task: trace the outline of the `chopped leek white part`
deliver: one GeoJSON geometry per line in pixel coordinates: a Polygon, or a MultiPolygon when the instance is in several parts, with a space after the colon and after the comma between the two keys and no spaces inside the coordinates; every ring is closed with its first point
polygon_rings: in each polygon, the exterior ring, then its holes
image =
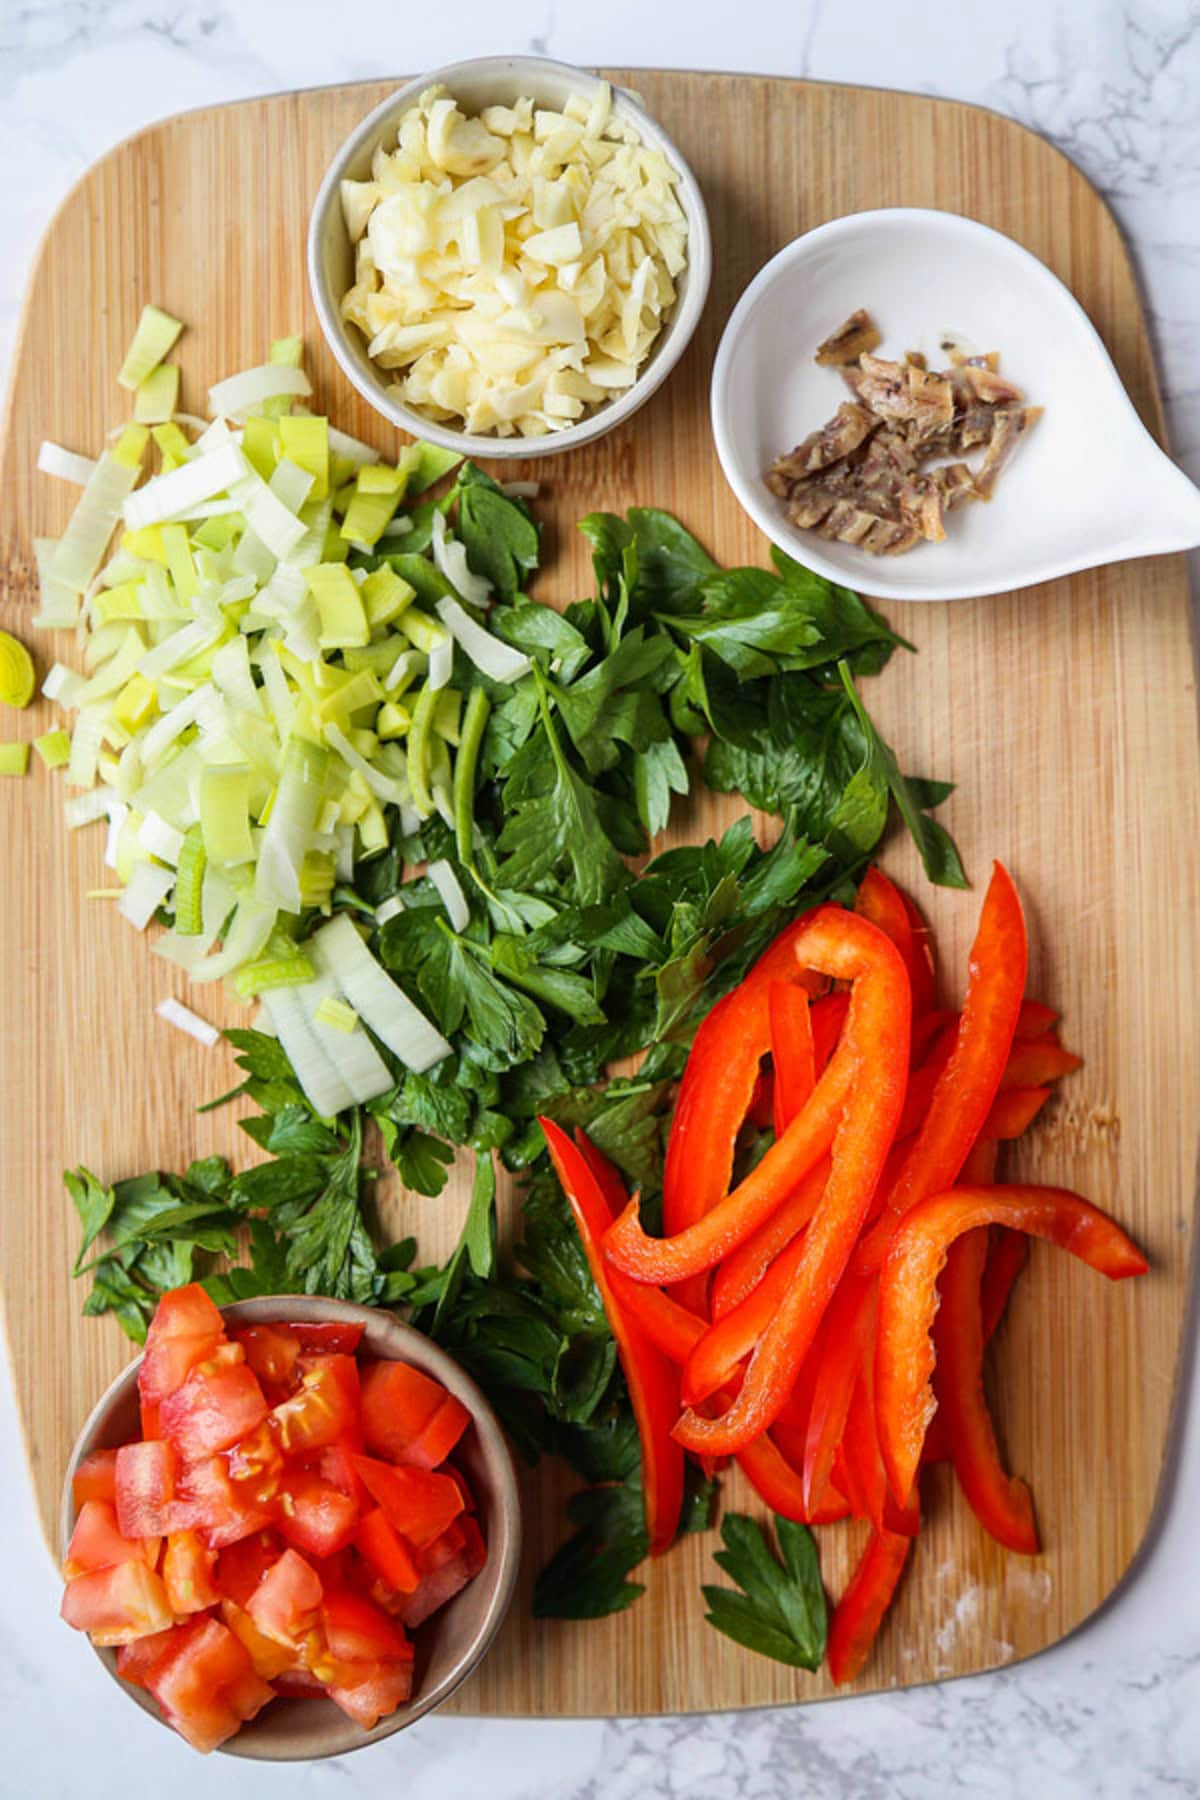
{"type": "Polygon", "coordinates": [[[314,952],[318,970],[316,978],[295,991],[309,1013],[315,1038],[349,1089],[355,1103],[362,1104],[395,1086],[393,1076],[351,1007],[339,999],[336,980],[314,952]],[[344,1021],[340,1024],[335,1024],[329,1009],[337,1009],[344,1021]]]}
{"type": "Polygon", "coordinates": [[[435,565],[463,599],[480,608],[486,608],[491,602],[491,583],[470,569],[464,544],[459,540],[448,537],[445,517],[440,510],[435,508],[432,517],[432,552],[435,565]]]}
{"type": "Polygon", "coordinates": [[[320,928],[313,940],[325,971],[333,976],[341,993],[370,1028],[401,1062],[418,1074],[426,1071],[450,1053],[451,1045],[410,1000],[373,957],[348,917],[342,913],[320,928]]]}
{"type": "Polygon", "coordinates": [[[353,1095],[317,1036],[317,1030],[303,996],[303,987],[281,987],[261,994],[261,1003],[304,1091],[315,1111],[322,1116],[331,1117],[353,1104],[353,1095]]]}
{"type": "Polygon", "coordinates": [[[97,463],[85,486],[66,530],[58,542],[49,571],[55,581],[80,594],[87,589],[98,571],[106,548],[138,477],[140,465],[124,462],[113,452],[105,451],[97,463]]]}
{"type": "Polygon", "coordinates": [[[372,447],[330,425],[328,432],[328,439],[330,452],[347,460],[357,467],[367,464],[375,464],[382,460],[381,454],[372,447]]]}
{"type": "Polygon", "coordinates": [[[308,378],[299,368],[276,364],[267,364],[247,370],[218,382],[209,389],[209,410],[218,417],[229,417],[240,420],[254,412],[265,401],[285,396],[308,397],[312,391],[308,378]]]}
{"type": "MultiPolygon", "coordinates": [[[[124,517],[128,528],[135,530],[181,517],[215,497],[224,494],[243,478],[248,466],[239,447],[234,442],[226,442],[193,458],[176,469],[153,478],[124,501],[124,517]]],[[[235,502],[228,510],[237,510],[235,502]]]]}
{"type": "Polygon", "coordinates": [[[68,830],[78,829],[107,816],[111,798],[103,787],[90,789],[64,801],[64,814],[68,830]]]}
{"type": "Polygon", "coordinates": [[[398,894],[389,897],[376,908],[375,917],[377,926],[381,926],[405,910],[404,902],[398,894]]]}
{"type": "Polygon", "coordinates": [[[80,595],[54,577],[52,567],[58,540],[38,538],[33,541],[38,574],[40,609],[31,622],[38,629],[69,629],[78,622],[80,607],[80,595]]]}
{"type": "Polygon", "coordinates": [[[373,793],[381,799],[401,806],[408,800],[409,792],[407,782],[385,775],[375,768],[356,750],[336,724],[329,722],[324,727],[326,740],[348,766],[359,773],[373,793]]]}
{"type": "Polygon", "coordinates": [[[452,927],[457,932],[462,932],[470,921],[470,909],[457,875],[449,862],[444,859],[438,859],[429,863],[427,873],[438,892],[452,927]]]}
{"type": "Polygon", "coordinates": [[[118,847],[122,832],[130,811],[129,807],[121,801],[114,801],[110,798],[108,802],[108,829],[104,857],[105,866],[114,870],[118,868],[118,847]]]}
{"type": "Polygon", "coordinates": [[[439,617],[469,658],[482,673],[499,682],[513,682],[528,673],[532,665],[527,656],[506,644],[472,620],[463,607],[451,597],[446,596],[437,601],[436,610],[439,617]]]}
{"type": "Polygon", "coordinates": [[[182,323],[154,305],[146,305],[143,310],[117,379],[120,385],[134,392],[163,360],[177,340],[183,329],[182,323]]]}
{"type": "Polygon", "coordinates": [[[150,855],[174,867],[178,864],[183,845],[183,834],[152,810],[144,818],[138,830],[138,842],[150,855]]]}
{"type": "Polygon", "coordinates": [[[323,804],[330,755],[324,748],[293,737],[287,744],[280,779],[264,834],[261,840],[255,876],[255,895],[259,902],[298,915],[301,911],[301,868],[323,804]]]}
{"type": "Polygon", "coordinates": [[[86,486],[96,468],[95,460],[68,450],[50,440],[46,440],[40,445],[37,461],[37,469],[41,472],[81,487],[86,486]]]}
{"type": "Polygon", "coordinates": [[[175,870],[149,861],[135,863],[117,908],[125,918],[139,930],[144,930],[167,897],[175,880],[175,870]]]}
{"type": "Polygon", "coordinates": [[[220,1033],[210,1024],[177,999],[168,996],[155,1007],[156,1014],[206,1047],[214,1047],[219,1041],[220,1033]]]}
{"type": "Polygon", "coordinates": [[[246,895],[239,901],[231,923],[223,936],[221,950],[196,963],[191,970],[193,980],[203,983],[223,979],[257,956],[267,943],[277,918],[277,908],[259,904],[252,895],[246,895]]]}

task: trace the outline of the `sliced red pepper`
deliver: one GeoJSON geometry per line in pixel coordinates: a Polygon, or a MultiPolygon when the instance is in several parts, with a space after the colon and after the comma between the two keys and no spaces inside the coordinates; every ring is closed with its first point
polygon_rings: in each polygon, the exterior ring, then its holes
{"type": "Polygon", "coordinates": [[[990,1248],[982,1281],[980,1299],[982,1324],[985,1343],[991,1339],[1004,1316],[1014,1283],[1028,1262],[1028,1241],[1024,1233],[1004,1228],[995,1228],[992,1233],[990,1248]]]}
{"type": "Polygon", "coordinates": [[[1059,1015],[1055,1010],[1044,1004],[1035,1000],[1026,999],[1022,1004],[1015,1035],[1018,1040],[1024,1041],[1041,1037],[1050,1032],[1057,1023],[1059,1015]]]}
{"type": "Polygon", "coordinates": [[[1065,1189],[1029,1186],[963,1187],[921,1201],[898,1225],[881,1274],[878,1312],[877,1401],[880,1441],[893,1492],[903,1505],[912,1491],[927,1426],[935,1405],[930,1383],[935,1358],[930,1334],[938,1303],[937,1280],[951,1243],[965,1232],[995,1222],[1057,1243],[1114,1280],[1145,1273],[1147,1260],[1120,1227],[1090,1203],[1065,1189]]]}
{"type": "Polygon", "coordinates": [[[813,1038],[815,1076],[819,1078],[829,1063],[843,1032],[849,1007],[849,994],[845,991],[838,991],[813,1001],[810,1008],[810,1022],[813,1038]]]}
{"type": "Polygon", "coordinates": [[[986,1119],[982,1133],[988,1138],[997,1141],[1012,1141],[1024,1135],[1053,1092],[1049,1087],[1035,1087],[1009,1090],[996,1096],[986,1119]]]}
{"type": "Polygon", "coordinates": [[[944,1417],[950,1455],[958,1481],[973,1512],[993,1538],[1012,1550],[1029,1555],[1038,1554],[1039,1544],[1031,1495],[1024,1481],[1009,1477],[1003,1468],[983,1385],[984,1335],[980,1299],[980,1285],[988,1250],[987,1228],[978,1228],[959,1237],[950,1247],[939,1284],[940,1300],[933,1334],[936,1351],[938,1418],[944,1417]]]}
{"type": "Polygon", "coordinates": [[[1082,1067],[1082,1059],[1063,1048],[1048,1035],[1037,1039],[1022,1041],[1014,1041],[1001,1082],[1001,1092],[1047,1085],[1082,1067]]]}
{"type": "Polygon", "coordinates": [[[712,1317],[719,1321],[741,1304],[758,1285],[781,1253],[810,1220],[819,1203],[827,1181],[830,1165],[828,1157],[824,1157],[804,1179],[795,1193],[740,1246],[723,1261],[714,1278],[711,1294],[712,1317]]]}
{"type": "Polygon", "coordinates": [[[753,1352],[778,1310],[801,1265],[806,1249],[804,1237],[799,1234],[786,1246],[751,1293],[716,1324],[708,1328],[690,1355],[682,1383],[682,1396],[686,1404],[693,1406],[733,1380],[740,1363],[753,1352]]]}
{"type": "Polygon", "coordinates": [[[821,1339],[821,1351],[807,1424],[803,1466],[805,1491],[811,1503],[831,1479],[835,1453],[843,1438],[850,1404],[874,1320],[875,1282],[851,1272],[843,1281],[829,1309],[821,1339]]]}
{"type": "Polygon", "coordinates": [[[929,1011],[919,1017],[914,1016],[912,1039],[912,1065],[915,1069],[926,1061],[932,1045],[947,1028],[953,1026],[956,1034],[960,1016],[956,1011],[942,1009],[929,1011]]]}
{"type": "Polygon", "coordinates": [[[679,1386],[676,1368],[642,1330],[624,1302],[626,1284],[606,1262],[600,1248],[613,1216],[587,1154],[549,1119],[540,1120],[552,1160],[566,1196],[615,1340],[639,1431],[642,1453],[643,1493],[652,1554],[661,1555],[675,1539],[682,1502],[684,1457],[670,1433],[679,1409],[679,1386]]]}
{"type": "MultiPolygon", "coordinates": [[[[883,1171],[902,1109],[909,1062],[910,993],[908,973],[896,948],[877,926],[828,905],[811,914],[795,953],[819,972],[854,983],[843,1040],[811,1101],[776,1148],[781,1150],[808,1119],[832,1073],[845,1062],[854,1070],[854,1104],[844,1106],[833,1146],[830,1175],[822,1201],[804,1236],[805,1253],[792,1283],[753,1354],[737,1399],[718,1419],[705,1419],[689,1411],[676,1427],[676,1436],[688,1449],[709,1454],[733,1454],[770,1426],[787,1400],[826,1309],[849,1260],[883,1171]]],[[[767,1170],[773,1153],[768,1151],[755,1174],[767,1170]]],[[[738,1230],[734,1242],[743,1242],[748,1230],[738,1230]]]]}
{"type": "Polygon", "coordinates": [[[848,1516],[849,1506],[839,1494],[827,1490],[811,1510],[805,1500],[802,1480],[798,1471],[787,1459],[771,1434],[765,1433],[737,1454],[738,1465],[765,1504],[775,1513],[801,1523],[827,1525],[848,1516]]]}
{"type": "Polygon", "coordinates": [[[828,1635],[828,1662],[833,1681],[840,1686],[854,1679],[863,1669],[895,1592],[912,1543],[912,1536],[886,1531],[873,1531],[849,1584],[834,1611],[828,1635]]]}
{"type": "Polygon", "coordinates": [[[805,1105],[815,1086],[815,1061],[809,997],[804,988],[776,981],[768,987],[768,1005],[773,1076],[773,1123],[776,1136],[780,1137],[805,1105]]]}
{"type": "Polygon", "coordinates": [[[899,951],[909,972],[911,990],[915,973],[916,951],[912,922],[904,897],[882,870],[871,864],[860,882],[855,903],[855,911],[875,924],[889,937],[899,951]]]}
{"type": "Polygon", "coordinates": [[[868,1269],[880,1266],[897,1221],[926,1195],[943,1192],[954,1183],[972,1146],[980,1136],[998,1137],[988,1118],[1007,1061],[1021,1004],[1027,970],[1027,939],[1020,901],[1006,869],[995,863],[969,960],[969,981],[954,1051],[936,1086],[927,1119],[892,1190],[887,1209],[859,1248],[859,1266],[868,1269]]]}
{"type": "Polygon", "coordinates": [[[907,893],[902,892],[901,897],[907,911],[913,935],[914,954],[910,970],[914,1019],[918,1019],[936,1007],[936,968],[932,944],[932,934],[926,921],[915,903],[907,893]]]}

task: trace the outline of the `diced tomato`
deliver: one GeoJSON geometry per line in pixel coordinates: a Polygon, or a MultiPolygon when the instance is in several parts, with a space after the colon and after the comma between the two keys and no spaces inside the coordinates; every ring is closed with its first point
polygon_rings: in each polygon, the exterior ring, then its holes
{"type": "Polygon", "coordinates": [[[424,1576],[415,1592],[405,1597],[395,1614],[406,1627],[413,1630],[465,1587],[472,1577],[466,1552],[461,1549],[424,1576]]]}
{"type": "Polygon", "coordinates": [[[381,1718],[389,1716],[410,1698],[413,1680],[413,1662],[406,1660],[365,1665],[360,1679],[348,1684],[329,1687],[326,1691],[339,1707],[365,1729],[370,1730],[381,1718]]]}
{"type": "Polygon", "coordinates": [[[466,1478],[454,1464],[447,1464],[439,1471],[454,1480],[462,1498],[464,1509],[473,1513],[476,1509],[474,1496],[466,1478]]]}
{"type": "Polygon", "coordinates": [[[210,1358],[224,1337],[224,1327],[220,1312],[199,1284],[193,1283],[162,1295],[148,1330],[145,1351],[139,1373],[139,1391],[143,1400],[152,1404],[160,1402],[182,1385],[191,1369],[210,1358]]]}
{"type": "Polygon", "coordinates": [[[470,1414],[456,1397],[447,1394],[444,1401],[423,1429],[405,1448],[397,1459],[400,1463],[426,1469],[435,1469],[449,1456],[470,1423],[470,1414]]]}
{"type": "Polygon", "coordinates": [[[357,1365],[353,1357],[340,1354],[304,1358],[300,1360],[301,1382],[299,1391],[271,1411],[272,1427],[285,1451],[297,1455],[343,1442],[353,1444],[359,1442],[359,1382],[357,1365]]]}
{"type": "Polygon", "coordinates": [[[361,1662],[400,1657],[412,1659],[413,1648],[402,1629],[367,1599],[357,1594],[342,1590],[327,1593],[321,1612],[321,1622],[330,1651],[335,1658],[344,1662],[361,1662]]]}
{"type": "Polygon", "coordinates": [[[164,1436],[173,1442],[186,1462],[195,1462],[227,1448],[254,1431],[266,1418],[269,1409],[256,1376],[244,1362],[200,1365],[192,1370],[183,1384],[161,1402],[161,1423],[164,1436]]]}
{"type": "Polygon", "coordinates": [[[256,1674],[245,1646],[223,1623],[209,1616],[186,1625],[163,1661],[150,1672],[144,1685],[154,1694],[171,1724],[196,1748],[206,1752],[217,1747],[273,1697],[273,1690],[256,1674]]]}
{"type": "Polygon", "coordinates": [[[149,1441],[161,1439],[160,1403],[147,1401],[142,1397],[139,1402],[140,1425],[142,1438],[149,1441]]]}
{"type": "Polygon", "coordinates": [[[162,1573],[169,1603],[174,1614],[179,1617],[202,1611],[217,1604],[219,1597],[214,1584],[214,1573],[218,1553],[207,1547],[194,1530],[168,1534],[162,1573]]]}
{"type": "Polygon", "coordinates": [[[309,1563],[294,1549],[287,1548],[246,1601],[246,1609],[257,1628],[274,1641],[287,1646],[298,1646],[316,1622],[323,1595],[320,1579],[309,1563]]]}
{"type": "Polygon", "coordinates": [[[174,1622],[161,1578],[140,1559],[80,1575],[66,1585],[60,1615],[72,1628],[88,1631],[97,1647],[118,1646],[161,1631],[174,1622]]]}
{"type": "Polygon", "coordinates": [[[230,1335],[244,1350],[246,1362],[265,1389],[278,1391],[271,1397],[276,1400],[284,1398],[292,1387],[301,1347],[299,1336],[289,1327],[282,1328],[265,1325],[252,1325],[233,1329],[230,1335]]]}
{"type": "Polygon", "coordinates": [[[283,1543],[274,1531],[261,1530],[220,1551],[215,1572],[215,1584],[220,1594],[243,1608],[265,1575],[282,1553],[283,1543]]]}
{"type": "Polygon", "coordinates": [[[473,1578],[485,1566],[487,1559],[487,1550],[486,1543],[476,1519],[468,1513],[457,1521],[463,1535],[463,1553],[466,1560],[469,1575],[473,1578]]]}
{"type": "Polygon", "coordinates": [[[328,1691],[323,1682],[309,1670],[297,1666],[282,1672],[273,1682],[276,1693],[283,1697],[306,1699],[318,1695],[326,1695],[328,1691]]]}
{"type": "Polygon", "coordinates": [[[274,1500],[284,1468],[284,1457],[269,1421],[263,1423],[232,1447],[227,1458],[231,1478],[242,1489],[244,1499],[265,1505],[274,1500]]]}
{"type": "Polygon", "coordinates": [[[225,1458],[215,1456],[186,1469],[181,1477],[177,1497],[168,1510],[169,1530],[194,1530],[200,1532],[209,1548],[223,1550],[272,1524],[271,1510],[243,1492],[232,1482],[225,1458]]]}
{"type": "Polygon", "coordinates": [[[354,1466],[353,1453],[346,1445],[339,1444],[327,1447],[320,1452],[317,1465],[322,1478],[352,1499],[359,1510],[363,1510],[367,1499],[365,1487],[354,1466]]]}
{"type": "Polygon", "coordinates": [[[355,1456],[354,1463],[368,1490],[398,1532],[420,1549],[439,1537],[463,1509],[462,1498],[455,1480],[436,1472],[408,1467],[395,1467],[364,1456],[355,1456]]]}
{"type": "Polygon", "coordinates": [[[123,1537],[134,1538],[163,1536],[169,1528],[169,1513],[176,1486],[177,1456],[171,1443],[152,1441],[120,1446],[115,1463],[115,1507],[118,1527],[123,1537]]]}
{"type": "Polygon", "coordinates": [[[376,1362],[363,1367],[361,1383],[362,1427],[365,1444],[375,1454],[396,1461],[402,1460],[404,1450],[422,1431],[449,1397],[442,1384],[402,1362],[376,1362]]]}
{"type": "Polygon", "coordinates": [[[318,1557],[327,1557],[352,1542],[358,1517],[357,1503],[316,1474],[297,1470],[282,1481],[279,1491],[278,1527],[283,1536],[303,1552],[318,1557]]]}
{"type": "Polygon", "coordinates": [[[379,1579],[390,1589],[400,1594],[414,1593],[420,1583],[420,1573],[411,1552],[396,1531],[382,1508],[376,1508],[360,1520],[355,1537],[355,1546],[379,1579]]]}
{"type": "Polygon", "coordinates": [[[221,1618],[243,1645],[257,1674],[264,1680],[273,1681],[284,1672],[295,1667],[297,1654],[292,1647],[281,1645],[266,1637],[256,1626],[248,1613],[232,1600],[225,1599],[220,1602],[221,1618]]]}
{"type": "Polygon", "coordinates": [[[305,1352],[356,1354],[366,1327],[360,1323],[344,1323],[331,1321],[288,1322],[282,1329],[295,1336],[305,1352]]]}
{"type": "Polygon", "coordinates": [[[171,1626],[162,1631],[139,1639],[119,1647],[117,1653],[117,1673],[125,1680],[136,1686],[145,1686],[148,1674],[168,1655],[182,1626],[171,1626]]]}
{"type": "Polygon", "coordinates": [[[79,1511],[63,1567],[64,1576],[69,1580],[87,1572],[113,1567],[124,1562],[140,1560],[150,1567],[155,1565],[158,1546],[156,1538],[128,1539],[120,1533],[114,1508],[104,1501],[86,1501],[79,1511]]]}
{"type": "Polygon", "coordinates": [[[101,1449],[91,1453],[80,1462],[73,1478],[73,1497],[77,1510],[88,1501],[104,1502],[115,1507],[115,1479],[116,1449],[101,1449]]]}

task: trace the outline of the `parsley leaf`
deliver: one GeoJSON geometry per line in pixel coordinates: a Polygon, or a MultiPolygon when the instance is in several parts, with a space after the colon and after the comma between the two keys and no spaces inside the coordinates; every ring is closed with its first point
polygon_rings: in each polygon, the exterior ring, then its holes
{"type": "Polygon", "coordinates": [[[721,1534],[725,1549],[714,1553],[714,1560],[743,1592],[713,1585],[703,1586],[708,1622],[737,1643],[783,1663],[816,1671],[824,1655],[827,1635],[827,1607],[814,1540],[808,1528],[777,1515],[774,1525],[783,1557],[782,1565],[770,1552],[763,1527],[744,1514],[729,1513],[722,1519],[721,1534]]]}

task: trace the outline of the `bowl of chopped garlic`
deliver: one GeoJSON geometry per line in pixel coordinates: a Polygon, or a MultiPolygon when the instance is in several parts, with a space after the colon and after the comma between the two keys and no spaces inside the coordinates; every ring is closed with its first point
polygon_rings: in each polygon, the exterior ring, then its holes
{"type": "Polygon", "coordinates": [[[631,94],[574,67],[535,57],[493,57],[450,65],[409,82],[373,111],[343,144],[325,176],[312,212],[307,249],[310,283],[321,329],[345,375],[375,409],[400,429],[466,455],[531,458],[575,448],[605,435],[650,399],[680,358],[698,323],[709,285],[712,250],[701,189],[670,139],[631,94]]]}

